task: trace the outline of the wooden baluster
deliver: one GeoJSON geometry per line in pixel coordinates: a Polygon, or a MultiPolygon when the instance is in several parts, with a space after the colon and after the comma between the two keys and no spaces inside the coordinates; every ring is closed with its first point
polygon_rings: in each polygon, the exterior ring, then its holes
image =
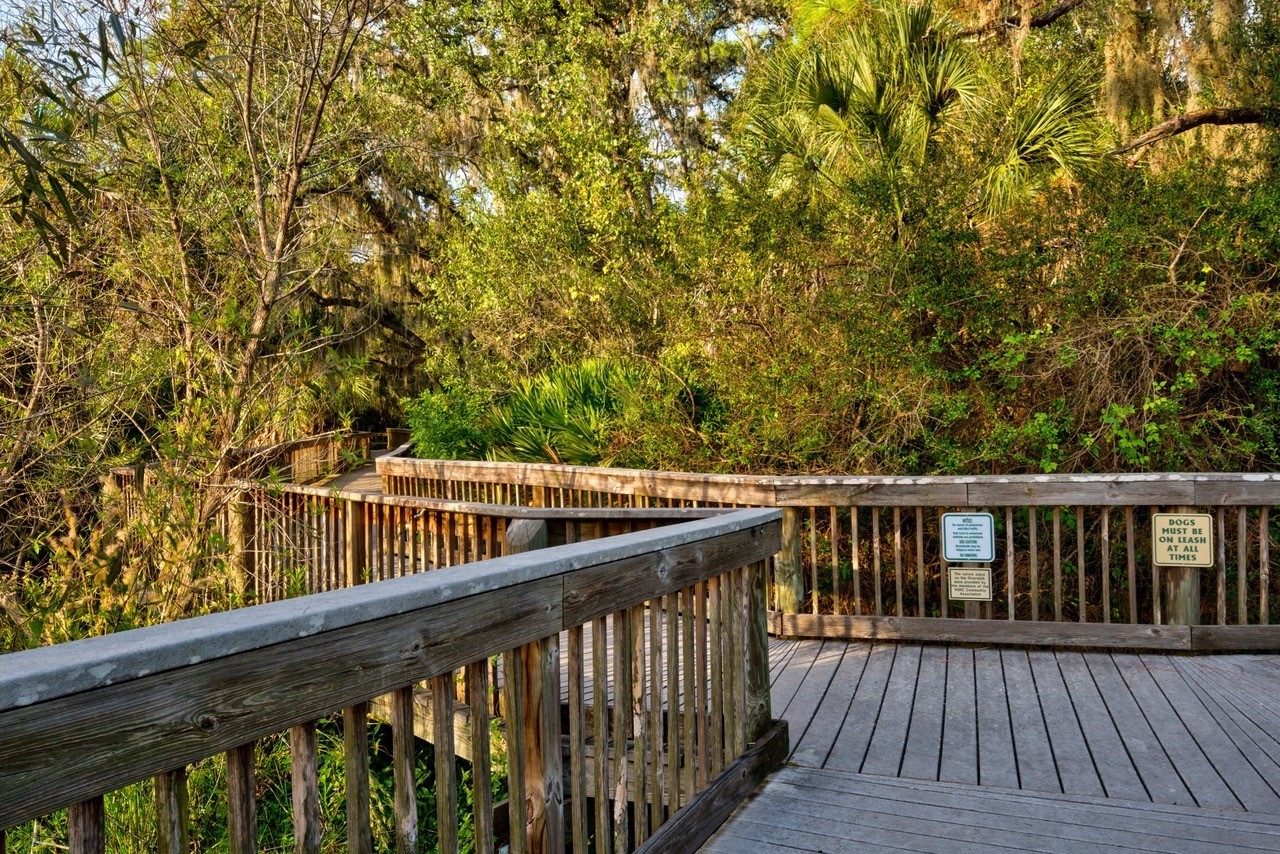
{"type": "Polygon", "coordinates": [[[832,578],[832,599],[833,603],[832,614],[839,614],[841,593],[840,585],[839,542],[838,508],[834,506],[829,508],[830,514],[830,535],[832,578]]]}
{"type": "Polygon", "coordinates": [[[1076,510],[1077,562],[1078,584],[1078,621],[1082,623],[1087,622],[1087,603],[1085,557],[1085,507],[1077,505],[1076,510]]]}
{"type": "Polygon", "coordinates": [[[472,784],[476,854],[494,854],[495,848],[493,815],[489,703],[489,663],[487,658],[468,665],[466,669],[467,688],[471,734],[472,766],[472,784]]]}
{"type": "MultiPolygon", "coordinates": [[[[156,803],[157,847],[158,854],[186,854],[189,850],[189,800],[186,767],[161,774],[154,778],[154,791],[156,803]]],[[[0,843],[0,854],[4,853],[0,843]]]]}
{"type": "Polygon", "coordinates": [[[1039,621],[1039,581],[1037,524],[1038,520],[1038,508],[1034,505],[1028,507],[1029,529],[1029,564],[1030,586],[1031,620],[1039,621]]]}
{"type": "Polygon", "coordinates": [[[631,695],[630,699],[631,723],[635,735],[633,764],[635,785],[633,839],[637,849],[649,835],[648,796],[649,775],[647,768],[649,731],[649,720],[646,710],[647,681],[644,606],[640,605],[629,609],[630,630],[634,639],[632,646],[631,667],[631,695]]]}
{"type": "Polygon", "coordinates": [[[916,506],[915,511],[915,521],[916,525],[915,540],[917,579],[917,617],[928,617],[926,602],[924,543],[924,507],[916,506]]]}
{"type": "Polygon", "coordinates": [[[1218,625],[1225,625],[1227,612],[1226,571],[1225,512],[1224,507],[1219,507],[1216,514],[1217,560],[1216,584],[1217,588],[1217,617],[1218,625]]]}
{"type": "Polygon", "coordinates": [[[68,813],[69,847],[71,854],[105,854],[106,849],[104,801],[102,795],[70,806],[68,813]]]}
{"type": "Polygon", "coordinates": [[[571,845],[576,851],[586,850],[588,838],[588,801],[586,783],[586,737],[584,691],[584,627],[577,626],[568,629],[568,704],[570,756],[569,767],[571,814],[571,845]]]}
{"type": "Polygon", "coordinates": [[[880,510],[878,506],[872,507],[871,538],[873,554],[873,566],[875,609],[875,616],[882,616],[882,569],[880,535],[880,510]]]}
{"type": "Polygon", "coordinates": [[[800,516],[800,509],[796,507],[783,507],[781,549],[776,558],[775,573],[775,597],[778,604],[778,609],[784,613],[798,613],[803,599],[803,557],[800,534],[801,523],[800,516]]]}
{"type": "Polygon", "coordinates": [[[453,854],[458,851],[458,808],[454,727],[454,671],[430,679],[431,690],[435,778],[435,795],[437,810],[437,851],[441,854],[453,854]]]}
{"type": "Polygon", "coordinates": [[[368,721],[368,703],[364,702],[343,709],[343,728],[347,851],[351,854],[373,854],[370,812],[368,721]]]}
{"type": "Polygon", "coordinates": [[[1054,506],[1052,515],[1053,525],[1053,595],[1054,617],[1055,621],[1062,621],[1062,567],[1061,544],[1061,507],[1054,506]]]}
{"type": "Polygon", "coordinates": [[[228,785],[228,841],[231,854],[255,854],[257,839],[257,821],[255,791],[254,745],[250,743],[231,750],[226,753],[228,785]]]}
{"type": "Polygon", "coordinates": [[[817,528],[816,507],[810,506],[809,511],[810,556],[811,608],[813,614],[819,614],[818,554],[817,547],[817,528]]]}
{"type": "Polygon", "coordinates": [[[678,594],[672,593],[664,597],[663,604],[666,651],[665,674],[666,741],[665,762],[666,802],[667,814],[673,814],[680,806],[680,767],[679,763],[680,739],[679,689],[680,685],[679,657],[681,638],[679,629],[678,594]]]}
{"type": "Polygon", "coordinates": [[[710,665],[708,661],[709,642],[708,595],[708,582],[699,582],[694,589],[695,640],[694,669],[696,728],[696,779],[695,792],[705,787],[709,779],[708,774],[711,764],[711,744],[709,710],[710,665]]]}
{"type": "Polygon", "coordinates": [[[524,675],[524,660],[518,649],[502,653],[503,681],[502,687],[508,762],[508,809],[510,832],[510,854],[525,854],[528,850],[527,827],[526,780],[524,732],[521,722],[524,718],[525,699],[523,695],[524,675]]]}
{"type": "Polygon", "coordinates": [[[1007,605],[1007,619],[1011,621],[1016,620],[1016,590],[1015,567],[1015,548],[1014,531],[1013,508],[1010,506],[1005,508],[1006,538],[1006,583],[1007,605]]]}
{"type": "MultiPolygon", "coordinates": [[[[1160,626],[1163,622],[1163,606],[1161,590],[1161,577],[1159,568],[1152,562],[1152,587],[1153,609],[1153,624],[1160,626]]],[[[1158,511],[1158,507],[1152,505],[1149,509],[1148,521],[1150,525],[1154,525],[1153,517],[1158,511]]]]}
{"type": "Polygon", "coordinates": [[[394,805],[396,821],[396,854],[416,854],[418,837],[418,820],[415,778],[416,750],[414,727],[414,687],[411,685],[394,691],[391,695],[392,756],[394,787],[394,805]]]}
{"type": "Polygon", "coordinates": [[[715,778],[724,768],[724,681],[723,630],[721,600],[721,577],[713,577],[707,580],[708,600],[708,617],[710,684],[710,694],[711,704],[709,718],[710,775],[715,778]]]}
{"type": "Polygon", "coordinates": [[[1260,511],[1259,530],[1259,569],[1260,573],[1259,586],[1259,623],[1263,625],[1269,624],[1269,599],[1270,571],[1269,554],[1270,544],[1269,521],[1269,507],[1263,506],[1260,511]]]}
{"type": "Polygon", "coordinates": [[[858,520],[858,506],[851,506],[850,510],[851,518],[851,557],[855,604],[855,615],[862,616],[860,557],[858,520]]]}
{"type": "Polygon", "coordinates": [[[610,808],[612,793],[610,778],[609,748],[608,669],[608,623],[603,617],[592,621],[591,636],[592,647],[593,709],[593,772],[595,780],[595,830],[596,850],[605,852],[612,851],[611,814],[610,808]]]}
{"type": "Polygon", "coordinates": [[[900,617],[904,616],[903,601],[904,575],[903,571],[901,525],[901,508],[896,505],[893,509],[894,544],[895,580],[896,602],[896,615],[900,617]]]}
{"type": "Polygon", "coordinates": [[[1135,516],[1134,508],[1130,506],[1125,506],[1127,576],[1128,590],[1129,624],[1136,624],[1138,620],[1138,609],[1136,563],[1135,516]]]}
{"type": "Polygon", "coordinates": [[[648,655],[649,678],[648,687],[649,741],[649,774],[650,811],[649,824],[651,831],[656,831],[663,822],[664,787],[665,777],[662,771],[662,751],[664,736],[662,709],[663,705],[663,688],[664,640],[662,636],[662,600],[653,600],[648,603],[649,650],[648,655]]]}
{"type": "Polygon", "coordinates": [[[721,636],[722,677],[724,681],[723,695],[724,709],[724,763],[726,768],[736,755],[737,713],[737,678],[741,660],[741,651],[735,643],[736,627],[736,611],[734,604],[736,589],[734,573],[730,572],[720,576],[721,636]]]}
{"type": "Polygon", "coordinates": [[[1237,511],[1237,589],[1238,625],[1247,625],[1248,621],[1247,606],[1247,590],[1248,560],[1247,548],[1248,542],[1247,519],[1247,507],[1240,507],[1237,511]]]}
{"type": "Polygon", "coordinates": [[[306,722],[289,728],[292,774],[292,784],[291,788],[295,845],[295,854],[320,854],[323,833],[320,811],[318,787],[316,730],[314,722],[306,722]]]}
{"type": "Polygon", "coordinates": [[[614,847],[617,852],[629,851],[631,844],[631,831],[628,813],[628,796],[632,786],[629,773],[627,744],[632,735],[631,695],[632,651],[633,636],[630,615],[626,610],[612,613],[613,639],[613,722],[614,772],[615,790],[613,795],[614,847]]]}
{"type": "Polygon", "coordinates": [[[1110,623],[1112,607],[1110,570],[1111,540],[1109,523],[1110,507],[1104,506],[1101,509],[1101,536],[1102,560],[1101,564],[1102,586],[1103,622],[1110,623]]]}
{"type": "Polygon", "coordinates": [[[679,594],[679,603],[681,634],[681,661],[682,699],[681,732],[683,760],[681,768],[681,805],[691,798],[696,787],[695,770],[697,765],[696,738],[695,673],[695,636],[693,588],[688,588],[679,594]]]}

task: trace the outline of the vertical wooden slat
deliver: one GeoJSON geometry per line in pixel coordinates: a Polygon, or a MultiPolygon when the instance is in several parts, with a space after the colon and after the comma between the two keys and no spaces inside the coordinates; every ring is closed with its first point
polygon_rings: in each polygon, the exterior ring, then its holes
{"type": "Polygon", "coordinates": [[[435,796],[437,811],[437,851],[441,854],[453,854],[458,851],[458,810],[454,726],[454,672],[449,672],[430,679],[435,776],[435,796]]]}
{"type": "Polygon", "coordinates": [[[1136,570],[1135,509],[1131,506],[1125,506],[1125,512],[1127,573],[1129,620],[1130,624],[1136,624],[1138,619],[1137,577],[1136,570]]]}
{"type": "Polygon", "coordinates": [[[922,617],[928,617],[926,602],[924,543],[924,528],[925,508],[918,505],[915,509],[915,521],[916,525],[915,536],[916,567],[917,573],[917,616],[922,617]]]}
{"type": "Polygon", "coordinates": [[[1225,511],[1223,507],[1219,507],[1216,516],[1217,554],[1217,571],[1216,575],[1217,589],[1217,617],[1218,625],[1225,625],[1227,611],[1226,574],[1225,511]]]}
{"type": "Polygon", "coordinates": [[[592,621],[591,637],[592,641],[593,721],[593,773],[595,780],[594,796],[595,804],[595,831],[596,851],[612,851],[611,814],[610,809],[611,795],[608,735],[609,718],[608,701],[608,646],[607,623],[603,617],[592,621]]]}
{"type": "Polygon", "coordinates": [[[1237,509],[1237,585],[1238,625],[1244,625],[1248,623],[1247,605],[1248,575],[1248,563],[1247,508],[1242,506],[1237,509]]]}
{"type": "Polygon", "coordinates": [[[813,614],[819,614],[819,590],[818,575],[817,524],[816,507],[810,505],[809,510],[810,557],[811,609],[813,614]]]}
{"type": "Polygon", "coordinates": [[[647,768],[650,727],[646,709],[647,689],[646,654],[644,605],[638,605],[628,610],[631,631],[633,638],[631,662],[631,695],[630,699],[631,723],[635,735],[634,744],[634,780],[635,786],[634,809],[634,843],[637,848],[647,839],[649,833],[648,796],[649,774],[647,768]]]}
{"type": "Polygon", "coordinates": [[[525,749],[524,744],[524,730],[521,723],[525,716],[525,699],[522,695],[524,681],[523,666],[524,660],[518,649],[502,653],[503,675],[502,688],[508,763],[508,809],[510,833],[510,854],[525,854],[528,850],[527,829],[525,749]]]}
{"type": "Polygon", "coordinates": [[[904,583],[902,553],[901,520],[901,508],[896,505],[893,509],[895,577],[896,607],[896,615],[900,617],[904,615],[903,606],[903,591],[904,583]]]}
{"type": "Polygon", "coordinates": [[[250,743],[226,752],[228,800],[228,841],[231,854],[255,854],[257,838],[257,821],[255,791],[254,745],[250,743]]]}
{"type": "Polygon", "coordinates": [[[1037,529],[1038,515],[1038,508],[1034,506],[1028,506],[1029,532],[1029,560],[1031,620],[1038,621],[1040,608],[1039,597],[1038,535],[1037,529]]]}
{"type": "Polygon", "coordinates": [[[1013,508],[1010,506],[1005,508],[1006,538],[1006,585],[1007,607],[1007,620],[1016,620],[1015,550],[1013,508]]]}
{"type": "MultiPolygon", "coordinates": [[[[1159,569],[1152,561],[1152,588],[1153,610],[1153,624],[1158,625],[1163,624],[1163,606],[1161,592],[1161,578],[1159,569]]],[[[1152,506],[1149,510],[1148,520],[1150,525],[1154,525],[1153,515],[1158,511],[1158,507],[1152,506]]]]}
{"type": "Polygon", "coordinates": [[[720,577],[711,577],[707,583],[708,596],[709,676],[710,697],[709,730],[710,774],[714,778],[723,770],[724,750],[724,692],[722,618],[720,577]]]}
{"type": "Polygon", "coordinates": [[[343,730],[345,777],[345,797],[347,834],[347,849],[350,854],[372,854],[372,837],[370,816],[368,720],[368,703],[360,703],[343,710],[343,730]]]}
{"type": "Polygon", "coordinates": [[[1062,621],[1062,567],[1061,544],[1061,507],[1054,506],[1052,515],[1053,525],[1053,595],[1054,617],[1055,621],[1062,621]]]}
{"type": "MultiPolygon", "coordinates": [[[[157,822],[157,851],[161,854],[189,854],[189,800],[186,767],[157,775],[154,782],[157,822]]],[[[3,854],[3,843],[0,841],[0,854],[3,854]]]]}
{"type": "Polygon", "coordinates": [[[100,796],[72,805],[68,811],[68,824],[69,846],[71,854],[105,854],[106,844],[104,798],[100,796]]]}
{"type": "Polygon", "coordinates": [[[392,755],[394,790],[394,806],[396,821],[396,854],[416,854],[418,837],[418,822],[415,777],[416,752],[413,723],[414,717],[414,689],[412,685],[393,691],[391,697],[392,755]]]}
{"type": "Polygon", "coordinates": [[[1269,603],[1270,569],[1269,555],[1270,545],[1269,518],[1269,507],[1263,506],[1260,511],[1259,526],[1259,622],[1264,625],[1269,624],[1269,603]]]}
{"type": "Polygon", "coordinates": [[[472,783],[476,854],[492,854],[495,850],[491,780],[492,776],[489,718],[489,661],[481,660],[467,666],[466,673],[471,733],[472,767],[472,783]]]}
{"type": "Polygon", "coordinates": [[[662,750],[664,739],[664,732],[662,710],[664,693],[663,670],[665,646],[662,635],[662,618],[661,600],[653,600],[648,603],[648,625],[650,642],[648,656],[649,679],[648,687],[649,741],[649,779],[650,806],[649,827],[655,832],[663,822],[663,807],[665,792],[665,776],[662,770],[662,750]]]}
{"type": "Polygon", "coordinates": [[[851,523],[851,557],[854,591],[855,615],[862,615],[861,591],[860,554],[858,520],[858,507],[855,505],[850,507],[851,523]]]}
{"type": "Polygon", "coordinates": [[[323,835],[321,820],[318,787],[316,730],[315,722],[306,722],[290,728],[291,776],[291,790],[295,845],[295,854],[319,854],[323,835]]]}
{"type": "Polygon", "coordinates": [[[727,768],[736,756],[738,727],[738,684],[739,670],[744,655],[738,640],[735,601],[737,597],[736,582],[736,573],[730,572],[721,576],[721,635],[722,675],[724,679],[724,704],[725,712],[724,745],[724,763],[727,768]]]}
{"type": "Polygon", "coordinates": [[[629,612],[624,610],[612,614],[613,638],[613,714],[614,774],[613,815],[614,847],[619,853],[631,849],[631,830],[628,812],[628,796],[631,785],[628,763],[627,744],[632,735],[631,695],[632,687],[632,625],[629,612]]]}
{"type": "Polygon", "coordinates": [[[707,582],[701,582],[694,587],[695,641],[695,672],[696,756],[695,761],[696,777],[695,792],[707,786],[711,757],[710,742],[709,675],[708,648],[709,634],[707,597],[707,582]]]}
{"type": "Polygon", "coordinates": [[[682,698],[681,721],[681,740],[683,761],[681,765],[681,805],[687,797],[691,797],[695,787],[696,750],[695,743],[697,717],[695,703],[695,635],[693,588],[689,588],[679,593],[679,611],[681,634],[681,683],[682,698]]]}
{"type": "Polygon", "coordinates": [[[528,712],[537,716],[538,747],[541,753],[539,765],[542,777],[539,782],[537,811],[540,821],[536,836],[531,835],[531,850],[558,854],[565,850],[561,707],[560,698],[560,637],[557,633],[538,642],[535,646],[539,650],[541,665],[537,672],[529,675],[531,683],[541,683],[537,705],[530,703],[528,712]],[[538,845],[532,844],[536,837],[538,845]]]}
{"type": "Polygon", "coordinates": [[[666,801],[668,813],[674,813],[680,806],[680,732],[679,693],[680,683],[679,656],[681,640],[678,611],[678,595],[673,593],[664,597],[663,606],[666,637],[665,685],[666,729],[665,762],[666,801]]]}
{"type": "Polygon", "coordinates": [[[1077,567],[1078,581],[1078,622],[1087,622],[1087,581],[1085,555],[1085,510],[1083,506],[1077,505],[1076,510],[1077,567]]]}
{"type": "Polygon", "coordinates": [[[873,506],[870,537],[872,545],[875,606],[875,616],[882,616],[882,568],[880,534],[880,511],[878,506],[873,506]]]}
{"type": "Polygon", "coordinates": [[[586,745],[584,687],[584,631],[582,625],[568,629],[567,667],[568,671],[569,767],[571,818],[570,838],[572,847],[576,850],[585,850],[588,838],[588,800],[586,784],[586,745]]]}
{"type": "Polygon", "coordinates": [[[1112,607],[1110,568],[1111,548],[1110,519],[1110,508],[1105,506],[1101,508],[1101,527],[1102,559],[1101,563],[1102,583],[1102,589],[1103,623],[1110,623],[1112,607]]]}
{"type": "Polygon", "coordinates": [[[764,735],[770,725],[772,716],[769,674],[767,618],[765,603],[767,592],[765,567],[763,563],[757,563],[750,566],[749,577],[748,633],[746,661],[746,696],[747,714],[744,731],[748,742],[754,742],[764,735]]]}
{"type": "Polygon", "coordinates": [[[832,580],[832,596],[833,604],[832,613],[837,614],[841,613],[840,606],[840,598],[841,594],[840,585],[839,542],[838,508],[833,505],[830,509],[830,531],[829,535],[831,552],[832,580]]]}

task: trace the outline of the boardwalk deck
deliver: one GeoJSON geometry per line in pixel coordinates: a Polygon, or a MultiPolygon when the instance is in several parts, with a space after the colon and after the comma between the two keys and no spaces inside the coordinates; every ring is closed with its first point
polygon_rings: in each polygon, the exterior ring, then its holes
{"type": "Polygon", "coordinates": [[[779,640],[773,642],[774,715],[789,721],[792,746],[789,766],[772,775],[703,848],[708,852],[787,851],[1148,851],[1280,851],[1280,662],[1273,656],[1192,657],[779,640]]]}

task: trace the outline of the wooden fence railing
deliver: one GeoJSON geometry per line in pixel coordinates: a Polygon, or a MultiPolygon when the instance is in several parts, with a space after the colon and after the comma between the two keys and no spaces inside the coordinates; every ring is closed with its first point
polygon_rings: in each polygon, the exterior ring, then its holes
{"type": "Polygon", "coordinates": [[[1280,647],[1270,553],[1279,525],[1272,510],[1280,504],[1280,474],[1132,474],[936,477],[779,477],[677,473],[532,464],[438,461],[390,457],[377,464],[385,492],[405,495],[446,496],[527,506],[580,507],[782,507],[784,543],[771,568],[771,629],[787,635],[1201,649],[1280,647]],[[996,560],[992,562],[993,598],[979,609],[948,599],[940,540],[942,512],[985,509],[995,516],[996,560]],[[1165,511],[1210,513],[1214,520],[1216,553],[1213,567],[1196,571],[1155,567],[1152,562],[1151,515],[1165,511]],[[1199,608],[1183,615],[1189,589],[1197,591],[1199,608]]]}
{"type": "Polygon", "coordinates": [[[438,851],[457,851],[460,821],[471,821],[481,853],[508,842],[511,851],[692,851],[786,753],[786,724],[770,722],[764,560],[779,549],[780,513],[754,510],[231,611],[119,634],[0,656],[0,830],[69,806],[70,851],[81,854],[106,850],[103,795],[138,781],[156,779],[159,848],[187,851],[186,766],[225,753],[229,832],[232,854],[256,850],[255,741],[288,730],[293,764],[292,801],[297,852],[320,852],[324,824],[317,784],[316,720],[340,712],[344,720],[347,851],[370,852],[368,707],[383,695],[392,711],[396,851],[418,851],[413,727],[415,686],[425,684],[432,711],[438,851]],[[510,840],[495,839],[490,785],[496,766],[489,741],[491,694],[496,694],[506,746],[510,840]],[[473,808],[461,816],[453,743],[463,733],[471,741],[473,808]],[[465,726],[459,726],[457,682],[467,685],[465,726]],[[493,657],[503,662],[495,685],[491,680],[493,657]]]}

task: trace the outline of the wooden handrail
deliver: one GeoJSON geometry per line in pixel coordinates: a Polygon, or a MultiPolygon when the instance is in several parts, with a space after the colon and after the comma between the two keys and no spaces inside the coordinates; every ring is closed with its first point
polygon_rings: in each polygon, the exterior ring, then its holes
{"type": "MultiPolygon", "coordinates": [[[[779,548],[780,513],[750,510],[668,527],[555,548],[49,647],[0,656],[0,828],[8,828],[64,806],[95,803],[105,793],[226,751],[239,751],[259,738],[293,727],[296,779],[311,780],[297,767],[299,751],[314,765],[314,738],[303,725],[336,710],[357,708],[373,698],[429,679],[437,692],[451,688],[454,670],[571,632],[571,667],[583,667],[581,627],[610,625],[596,640],[662,621],[672,640],[694,630],[692,603],[710,602],[709,622],[696,626],[712,669],[697,668],[697,680],[711,679],[718,702],[697,711],[699,733],[720,732],[719,743],[698,742],[724,768],[768,730],[767,653],[762,651],[765,625],[762,562],[779,548]],[[711,714],[711,731],[700,718],[711,714]]],[[[650,643],[632,642],[611,675],[596,670],[596,679],[617,679],[650,668],[659,675],[647,694],[615,691],[615,696],[639,697],[639,719],[668,720],[676,707],[663,705],[662,689],[695,669],[692,660],[664,673],[662,642],[651,632],[650,643]]],[[[625,762],[635,763],[636,784],[684,777],[681,740],[695,728],[686,706],[671,742],[652,732],[648,765],[642,733],[634,758],[626,759],[628,726],[613,736],[625,762]]],[[[678,807],[651,794],[652,816],[658,825],[678,807]]],[[[706,786],[692,786],[676,798],[688,804],[706,786]]],[[[315,826],[307,806],[300,828],[315,826]]],[[[597,792],[613,792],[598,779],[597,792]]],[[[509,714],[520,715],[518,696],[509,714]]],[[[447,715],[436,726],[452,725],[447,715]]]]}

